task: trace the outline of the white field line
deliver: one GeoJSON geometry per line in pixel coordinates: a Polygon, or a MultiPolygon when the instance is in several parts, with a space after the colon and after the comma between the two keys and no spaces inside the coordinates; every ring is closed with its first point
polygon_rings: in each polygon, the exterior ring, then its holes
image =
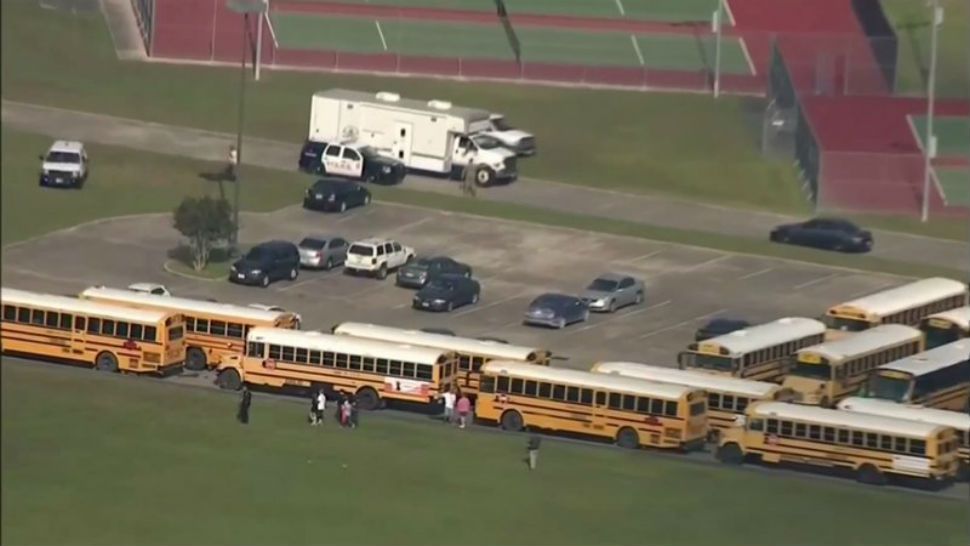
{"type": "Polygon", "coordinates": [[[730,22],[731,26],[735,26],[736,24],[734,16],[730,6],[729,0],[722,0],[724,7],[726,13],[730,22]]]}
{"type": "Polygon", "coordinates": [[[269,11],[265,11],[264,15],[269,32],[275,48],[279,50],[279,45],[278,41],[269,11]]]}
{"type": "Polygon", "coordinates": [[[738,280],[743,280],[753,278],[772,271],[776,268],[773,267],[770,267],[746,274],[742,276],[738,277],[738,280]]]}
{"type": "Polygon", "coordinates": [[[642,67],[645,64],[643,56],[637,41],[636,36],[631,34],[630,36],[632,44],[640,64],[642,67]]]}
{"type": "Polygon", "coordinates": [[[387,43],[380,23],[378,20],[375,20],[375,25],[380,37],[381,42],[384,50],[387,51],[388,49],[387,43]]]}
{"type": "MultiPolygon", "coordinates": [[[[914,120],[914,114],[906,115],[907,123],[918,146],[924,156],[930,153],[929,147],[929,143],[924,141],[925,134],[920,134],[916,127],[914,120]]],[[[949,205],[946,194],[941,184],[937,175],[936,168],[932,166],[932,160],[930,166],[930,171],[931,179],[944,204],[949,205]]]]}
{"type": "Polygon", "coordinates": [[[615,3],[620,14],[620,15],[625,17],[625,10],[621,0],[615,0],[615,3]]]}
{"type": "Polygon", "coordinates": [[[754,64],[747,45],[745,40],[739,36],[737,39],[746,60],[746,62],[750,71],[751,75],[757,75],[758,73],[756,66],[754,64]]]}
{"type": "Polygon", "coordinates": [[[793,287],[794,290],[799,290],[824,282],[840,275],[840,273],[832,273],[798,284],[793,287]]]}

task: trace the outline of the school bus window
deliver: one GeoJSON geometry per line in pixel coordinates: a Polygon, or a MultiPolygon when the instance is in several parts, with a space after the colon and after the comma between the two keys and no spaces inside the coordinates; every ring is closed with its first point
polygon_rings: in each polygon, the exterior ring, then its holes
{"type": "Polygon", "coordinates": [[[93,334],[100,334],[100,319],[94,318],[90,318],[88,322],[87,328],[87,332],[93,334]]]}
{"type": "Polygon", "coordinates": [[[72,315],[66,314],[60,314],[59,325],[60,329],[70,330],[72,327],[72,315]]]}
{"type": "Polygon", "coordinates": [[[306,363],[307,357],[307,350],[303,348],[296,348],[294,354],[295,362],[300,363],[306,363]]]}
{"type": "Polygon", "coordinates": [[[471,367],[471,357],[466,355],[460,355],[458,359],[459,369],[463,371],[468,371],[471,367]]]}
{"type": "Polygon", "coordinates": [[[213,335],[224,336],[226,332],[226,323],[223,321],[212,320],[210,324],[210,328],[209,332],[213,335]]]}
{"type": "Polygon", "coordinates": [[[551,399],[558,400],[565,400],[565,387],[561,385],[553,384],[552,389],[551,399]]]}
{"type": "Polygon", "coordinates": [[[866,447],[873,448],[878,448],[878,435],[874,433],[866,433],[865,435],[866,443],[866,447]]]}
{"type": "Polygon", "coordinates": [[[525,394],[529,396],[536,397],[538,390],[538,385],[537,381],[531,380],[527,380],[525,384],[525,394]]]}
{"type": "Polygon", "coordinates": [[[567,402],[575,403],[579,403],[579,387],[567,387],[566,398],[567,402]]]}
{"type": "Polygon", "coordinates": [[[709,393],[708,398],[708,403],[709,407],[714,408],[720,408],[720,393],[709,393]]]}
{"type": "Polygon", "coordinates": [[[805,437],[806,435],[806,425],[802,423],[795,423],[795,436],[798,437],[805,437]]]}
{"type": "MultiPolygon", "coordinates": [[[[348,355],[348,369],[357,370],[361,370],[361,358],[357,355],[348,355]]],[[[408,370],[408,364],[404,362],[404,376],[413,376],[413,363],[408,370]]]]}
{"type": "Polygon", "coordinates": [[[592,405],[593,401],[593,391],[590,389],[581,389],[581,395],[580,400],[582,404],[587,405],[592,405]]]}
{"type": "Polygon", "coordinates": [[[8,305],[3,305],[3,320],[11,321],[15,321],[16,315],[16,308],[12,306],[8,305]]]}
{"type": "Polygon", "coordinates": [[[479,372],[481,367],[485,362],[485,357],[472,357],[472,371],[479,372]]]}
{"type": "Polygon", "coordinates": [[[824,427],[823,432],[822,439],[827,442],[835,442],[835,429],[831,427],[824,427]]]}
{"type": "Polygon", "coordinates": [[[780,424],[780,434],[784,436],[792,436],[793,430],[793,423],[790,421],[782,421],[780,424]]]}
{"type": "Polygon", "coordinates": [[[892,442],[893,438],[889,436],[880,436],[880,448],[884,450],[892,450],[892,442]]]}
{"type": "Polygon", "coordinates": [[[54,312],[47,312],[45,319],[45,325],[49,328],[56,328],[58,321],[58,314],[54,312]]]}
{"type": "MultiPolygon", "coordinates": [[[[363,357],[361,367],[363,371],[374,373],[375,369],[375,359],[371,357],[363,357]]],[[[313,355],[311,350],[309,355],[311,359],[310,363],[313,364],[312,357],[313,355]]]]}
{"type": "Polygon", "coordinates": [[[495,393],[495,378],[488,376],[486,376],[481,379],[480,392],[485,393],[495,393]]]}
{"type": "Polygon", "coordinates": [[[748,405],[749,399],[745,397],[737,397],[735,407],[738,412],[743,412],[748,405]]]}
{"type": "MultiPolygon", "coordinates": [[[[376,362],[376,369],[377,373],[386,374],[388,373],[389,365],[389,361],[386,359],[378,359],[376,362]]],[[[327,365],[327,354],[329,353],[324,353],[324,365],[327,365]]]]}
{"type": "Polygon", "coordinates": [[[911,439],[910,442],[909,452],[913,454],[924,455],[925,453],[925,441],[921,440],[911,439]]]}
{"type": "Polygon", "coordinates": [[[673,417],[677,416],[678,410],[678,403],[673,401],[665,401],[664,414],[665,415],[673,417]]]}
{"type": "Polygon", "coordinates": [[[611,409],[619,409],[622,407],[621,398],[620,394],[613,393],[609,393],[608,398],[608,407],[611,409]]]}
{"type": "Polygon", "coordinates": [[[849,431],[845,429],[837,429],[837,442],[844,444],[849,444],[849,431]]]}
{"type": "Polygon", "coordinates": [[[209,324],[208,319],[203,319],[199,318],[196,322],[196,332],[200,333],[205,334],[209,332],[209,324]]]}
{"type": "Polygon", "coordinates": [[[107,336],[114,336],[115,324],[113,320],[106,319],[102,321],[101,333],[107,336]]]}
{"type": "Polygon", "coordinates": [[[501,393],[508,393],[509,385],[509,377],[498,377],[496,389],[496,392],[501,393]]]}
{"type": "Polygon", "coordinates": [[[144,326],[144,335],[143,339],[147,341],[157,341],[157,328],[153,326],[144,326]]]}
{"type": "Polygon", "coordinates": [[[129,337],[130,327],[129,323],[120,321],[116,323],[116,334],[118,337],[127,338],[129,337]]]}
{"type": "Polygon", "coordinates": [[[640,413],[649,413],[649,407],[650,399],[645,397],[639,397],[637,400],[637,406],[636,411],[640,413]]]}
{"type": "Polygon", "coordinates": [[[724,409],[731,410],[734,408],[734,396],[725,394],[722,399],[722,406],[720,406],[724,409]]]}
{"type": "Polygon", "coordinates": [[[433,380],[433,369],[430,365],[420,364],[417,367],[417,377],[420,379],[429,380],[433,380]]]}
{"type": "Polygon", "coordinates": [[[773,434],[777,434],[779,431],[779,424],[777,420],[773,419],[768,419],[767,422],[766,432],[773,434]]]}
{"type": "Polygon", "coordinates": [[[190,317],[186,316],[185,319],[185,324],[186,330],[190,332],[194,332],[196,323],[194,317],[190,317]]]}
{"type": "Polygon", "coordinates": [[[282,351],[280,346],[271,344],[269,346],[268,359],[280,359],[281,357],[282,351]]]}
{"type": "Polygon", "coordinates": [[[650,413],[655,414],[662,414],[663,410],[663,400],[655,399],[651,399],[650,413]]]}
{"type": "Polygon", "coordinates": [[[750,422],[749,429],[760,432],[764,430],[764,421],[760,419],[755,419],[750,422]]]}
{"type": "Polygon", "coordinates": [[[37,325],[44,325],[44,311],[38,310],[33,310],[31,318],[31,323],[37,325]]]}
{"type": "Polygon", "coordinates": [[[227,333],[228,337],[230,337],[242,339],[244,336],[243,325],[238,323],[228,323],[227,328],[227,333]]]}
{"type": "Polygon", "coordinates": [[[17,322],[25,323],[29,323],[30,315],[30,310],[22,307],[18,309],[17,322]]]}
{"type": "Polygon", "coordinates": [[[517,394],[522,394],[524,389],[524,380],[520,378],[512,378],[510,385],[510,393],[517,394]]]}
{"type": "Polygon", "coordinates": [[[308,362],[310,365],[321,366],[321,358],[322,354],[320,351],[310,350],[308,353],[308,362]]]}
{"type": "Polygon", "coordinates": [[[281,360],[290,362],[294,360],[294,348],[290,346],[282,346],[281,349],[281,354],[280,358],[281,360]]]}

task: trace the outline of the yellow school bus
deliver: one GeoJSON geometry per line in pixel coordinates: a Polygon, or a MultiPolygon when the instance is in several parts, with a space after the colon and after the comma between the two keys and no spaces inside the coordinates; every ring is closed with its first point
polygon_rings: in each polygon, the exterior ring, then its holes
{"type": "Polygon", "coordinates": [[[922,319],[932,314],[970,305],[967,284],[954,280],[943,278],[927,278],[876,293],[831,307],[826,311],[828,326],[835,330],[857,332],[883,324],[902,324],[917,327],[922,319]]]}
{"type": "Polygon", "coordinates": [[[813,319],[796,317],[788,317],[691,344],[687,350],[678,355],[678,362],[682,369],[701,371],[721,375],[763,381],[781,381],[786,372],[791,355],[802,348],[820,343],[824,340],[826,328],[822,322],[813,319]]]}
{"type": "Polygon", "coordinates": [[[921,352],[923,348],[923,335],[917,328],[896,324],[884,324],[844,338],[798,350],[794,358],[794,365],[781,384],[795,392],[794,402],[831,407],[839,400],[856,393],[865,382],[869,373],[878,366],[921,352]]]}
{"type": "Polygon", "coordinates": [[[865,396],[906,404],[921,405],[941,409],[964,411],[970,410],[970,339],[952,343],[880,366],[871,373],[866,384],[865,396]]]}
{"type": "Polygon", "coordinates": [[[921,322],[920,327],[926,336],[926,348],[931,349],[966,338],[970,336],[970,306],[967,306],[931,315],[921,322]]]}
{"type": "Polygon", "coordinates": [[[494,360],[519,361],[535,365],[548,366],[551,358],[551,353],[547,350],[535,347],[520,346],[498,342],[468,338],[355,322],[344,322],[333,327],[332,332],[338,335],[349,335],[373,340],[435,348],[456,353],[458,360],[458,386],[461,391],[473,398],[478,394],[481,367],[484,363],[494,360]]]}
{"type": "Polygon", "coordinates": [[[180,313],[185,317],[186,329],[186,358],[185,367],[190,370],[198,371],[216,367],[227,355],[242,354],[248,329],[259,326],[298,329],[300,325],[299,314],[282,311],[269,311],[248,306],[209,302],[192,299],[143,293],[127,290],[102,287],[90,287],[79,295],[83,299],[136,308],[180,313]]]}
{"type": "Polygon", "coordinates": [[[163,374],[179,368],[185,359],[184,323],[181,315],[169,312],[142,310],[88,301],[70,297],[2,288],[2,335],[2,352],[36,358],[45,358],[90,366],[102,371],[163,374]]]}
{"type": "Polygon", "coordinates": [[[679,450],[693,450],[703,447],[708,430],[706,397],[703,391],[687,387],[575,370],[530,365],[521,362],[493,361],[483,365],[480,390],[475,407],[475,417],[480,421],[499,424],[503,429],[517,431],[527,427],[554,432],[574,433],[607,438],[626,448],[650,447],[679,450]]]}
{"type": "Polygon", "coordinates": [[[962,463],[960,474],[962,478],[970,478],[970,414],[959,412],[899,404],[884,400],[856,397],[850,397],[840,401],[837,407],[839,410],[928,423],[950,427],[956,430],[959,445],[958,452],[962,463]]]}
{"type": "Polygon", "coordinates": [[[592,367],[591,372],[609,374],[661,383],[680,385],[705,391],[707,395],[707,406],[711,430],[708,436],[708,441],[715,441],[720,431],[732,425],[745,411],[748,405],[754,402],[769,400],[789,400],[792,394],[789,390],[775,383],[764,382],[728,377],[724,377],[701,372],[627,362],[599,362],[592,367]]]}
{"type": "Polygon", "coordinates": [[[723,432],[716,457],[726,464],[741,464],[746,459],[757,459],[765,463],[794,463],[854,472],[860,482],[872,484],[885,484],[888,476],[906,476],[936,482],[946,482],[955,478],[959,469],[958,442],[955,429],[946,426],[781,402],[760,402],[748,407],[745,421],[723,432]]]}
{"type": "Polygon", "coordinates": [[[434,403],[442,393],[454,388],[457,364],[455,354],[447,351],[307,331],[256,327],[249,330],[245,355],[229,355],[218,367],[217,384],[223,389],[238,390],[243,383],[277,388],[290,387],[317,389],[355,395],[359,407],[366,410],[376,409],[389,400],[426,404],[434,403]]]}

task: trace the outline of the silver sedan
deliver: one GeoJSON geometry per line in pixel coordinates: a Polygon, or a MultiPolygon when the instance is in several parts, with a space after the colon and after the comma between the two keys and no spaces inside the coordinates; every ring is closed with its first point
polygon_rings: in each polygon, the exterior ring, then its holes
{"type": "Polygon", "coordinates": [[[298,246],[300,257],[300,265],[305,268],[329,270],[336,266],[344,264],[347,255],[348,243],[344,238],[335,236],[331,237],[308,237],[303,239],[298,246]]]}
{"type": "Polygon", "coordinates": [[[644,282],[631,276],[612,273],[605,273],[593,280],[586,288],[580,297],[586,302],[591,311],[602,312],[613,312],[620,308],[641,303],[644,298],[644,282]]]}

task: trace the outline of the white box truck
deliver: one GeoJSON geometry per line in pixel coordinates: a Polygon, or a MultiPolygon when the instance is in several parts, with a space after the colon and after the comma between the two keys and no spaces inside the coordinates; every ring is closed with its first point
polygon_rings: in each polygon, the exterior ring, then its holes
{"type": "Polygon", "coordinates": [[[514,180],[517,176],[517,155],[503,146],[500,140],[483,133],[491,129],[491,114],[484,110],[459,107],[447,102],[434,100],[426,102],[401,98],[398,94],[383,92],[374,94],[351,90],[332,89],[315,93],[312,97],[308,140],[317,143],[341,142],[370,147],[379,154],[401,161],[408,169],[450,175],[460,173],[466,165],[472,165],[477,185],[486,186],[498,180],[514,180]]]}

